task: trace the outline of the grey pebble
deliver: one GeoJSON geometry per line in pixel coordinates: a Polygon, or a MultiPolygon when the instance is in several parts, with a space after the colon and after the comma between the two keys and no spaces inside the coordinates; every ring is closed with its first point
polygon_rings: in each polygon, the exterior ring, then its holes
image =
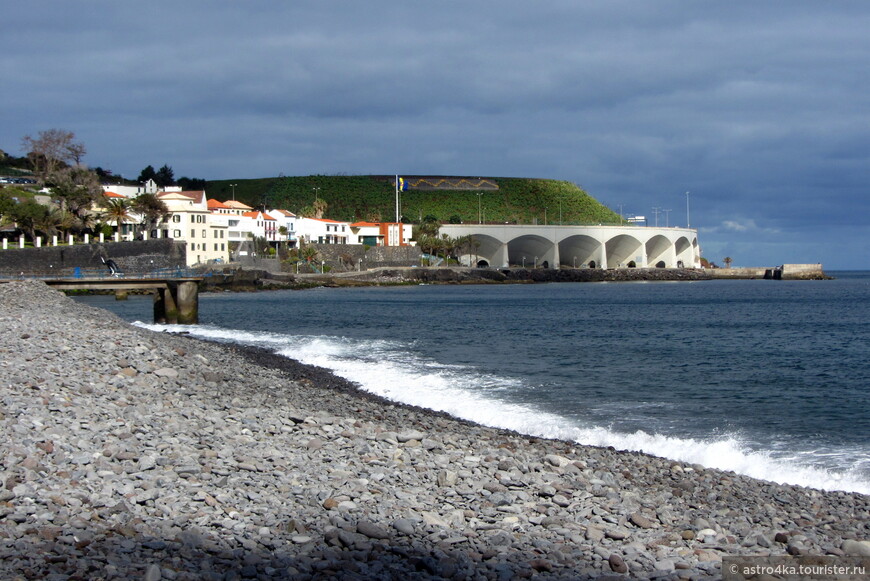
{"type": "Polygon", "coordinates": [[[37,282],[0,283],[0,333],[12,342],[0,343],[0,428],[6,436],[0,445],[0,578],[263,579],[379,578],[458,579],[590,579],[625,574],[644,579],[718,579],[725,555],[870,555],[866,529],[867,497],[786,486],[654,457],[537,438],[474,425],[356,394],[352,386],[265,352],[232,348],[128,325],[113,315],[82,305],[37,282]]]}

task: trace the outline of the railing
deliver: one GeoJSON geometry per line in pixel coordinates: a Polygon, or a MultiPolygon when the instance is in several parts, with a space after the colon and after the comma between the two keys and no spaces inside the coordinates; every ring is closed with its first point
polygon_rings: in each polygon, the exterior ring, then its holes
{"type": "Polygon", "coordinates": [[[117,272],[113,273],[106,268],[83,268],[77,267],[71,272],[34,272],[16,275],[0,275],[0,279],[7,280],[47,280],[70,279],[93,280],[108,280],[116,278],[121,278],[127,280],[143,280],[156,279],[161,280],[212,277],[212,272],[203,272],[188,268],[167,268],[157,269],[147,272],[139,272],[133,273],[117,272]]]}

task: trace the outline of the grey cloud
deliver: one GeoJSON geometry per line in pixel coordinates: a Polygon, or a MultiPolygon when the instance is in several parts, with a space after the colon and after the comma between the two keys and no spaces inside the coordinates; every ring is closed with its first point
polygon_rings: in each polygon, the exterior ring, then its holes
{"type": "MultiPolygon", "coordinates": [[[[75,131],[89,146],[88,161],[132,176],[149,163],[170,163],[179,174],[216,178],[318,173],[428,173],[548,177],[578,182],[603,201],[633,213],[651,215],[653,207],[671,208],[670,223],[684,223],[685,190],[691,190],[692,212],[712,248],[726,248],[730,237],[760,259],[804,249],[806,235],[834,240],[863,235],[870,209],[865,193],[870,171],[870,94],[863,73],[870,54],[870,11],[863,2],[695,2],[619,0],[606,3],[547,2],[515,6],[494,2],[387,3],[159,2],[150,3],[41,1],[7,6],[0,46],[0,65],[16,83],[4,86],[4,149],[14,149],[23,135],[54,126],[75,131]],[[727,223],[746,226],[745,230],[726,230],[727,223]]],[[[833,261],[854,264],[852,259],[828,250],[833,261]]]]}

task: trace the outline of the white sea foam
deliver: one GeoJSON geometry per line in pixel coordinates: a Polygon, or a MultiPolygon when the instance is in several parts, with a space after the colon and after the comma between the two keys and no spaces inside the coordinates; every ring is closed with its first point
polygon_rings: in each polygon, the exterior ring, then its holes
{"type": "Polygon", "coordinates": [[[202,338],[265,347],[301,362],[330,369],[337,375],[356,383],[364,390],[391,400],[443,412],[484,425],[507,429],[530,435],[576,442],[580,444],[643,452],[684,462],[731,471],[760,479],[827,490],[841,490],[870,494],[870,484],[857,468],[839,471],[820,467],[819,462],[823,455],[807,451],[787,457],[770,451],[754,451],[749,443],[734,434],[712,439],[681,438],[641,431],[622,433],[603,426],[582,425],[575,420],[536,409],[531,405],[507,401],[498,393],[508,387],[518,387],[517,381],[485,374],[473,368],[443,364],[429,360],[408,350],[407,345],[388,341],[360,341],[330,336],[303,336],[230,330],[204,326],[171,326],[138,324],[154,330],[183,331],[202,338]]]}

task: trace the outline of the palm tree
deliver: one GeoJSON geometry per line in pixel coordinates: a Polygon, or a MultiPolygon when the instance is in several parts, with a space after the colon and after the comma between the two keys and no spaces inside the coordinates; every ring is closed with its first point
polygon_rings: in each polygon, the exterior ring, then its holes
{"type": "Polygon", "coordinates": [[[130,206],[128,201],[125,199],[110,199],[105,202],[104,206],[106,210],[105,214],[109,222],[115,221],[117,227],[117,231],[120,235],[123,223],[131,218],[129,211],[130,206]]]}
{"type": "Polygon", "coordinates": [[[132,211],[140,215],[142,220],[140,224],[149,232],[157,226],[161,222],[167,221],[170,217],[171,213],[166,204],[153,193],[143,193],[136,197],[131,206],[132,211]]]}
{"type": "Polygon", "coordinates": [[[723,260],[723,261],[726,266],[726,268],[731,268],[731,265],[733,261],[731,257],[725,257],[723,260]]]}
{"type": "Polygon", "coordinates": [[[310,265],[317,258],[318,252],[316,248],[310,245],[307,245],[299,249],[299,256],[300,260],[304,260],[313,271],[315,269],[310,265]]]}

